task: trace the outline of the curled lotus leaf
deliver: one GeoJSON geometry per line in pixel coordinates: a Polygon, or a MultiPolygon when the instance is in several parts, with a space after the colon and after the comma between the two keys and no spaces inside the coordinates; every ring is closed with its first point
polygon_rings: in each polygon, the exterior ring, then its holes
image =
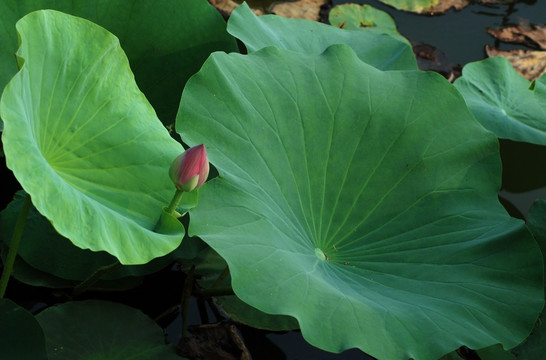
{"type": "Polygon", "coordinates": [[[1,98],[0,111],[4,124],[2,139],[7,164],[25,191],[30,195],[37,210],[51,221],[56,230],[80,248],[107,252],[115,256],[124,264],[142,264],[176,249],[184,236],[184,226],[173,216],[161,216],[163,207],[168,204],[175,190],[167,173],[172,160],[183,151],[182,146],[173,139],[157,117],[154,110],[136,84],[127,59],[116,37],[101,27],[89,21],[53,10],[40,10],[24,16],[16,25],[21,40],[16,59],[20,70],[5,88],[1,98]]]}

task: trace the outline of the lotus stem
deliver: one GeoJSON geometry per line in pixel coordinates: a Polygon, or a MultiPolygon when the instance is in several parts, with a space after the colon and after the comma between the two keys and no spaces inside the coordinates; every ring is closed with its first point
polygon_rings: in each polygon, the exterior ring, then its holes
{"type": "Polygon", "coordinates": [[[3,268],[2,275],[0,279],[0,299],[4,297],[7,287],[13,268],[18,249],[22,236],[27,217],[30,210],[31,203],[31,198],[29,194],[26,194],[23,204],[20,211],[18,219],[17,219],[8,252],[3,268]]]}
{"type": "Polygon", "coordinates": [[[176,210],[177,207],[181,200],[184,193],[184,191],[182,190],[177,189],[170,203],[166,209],[164,210],[168,213],[172,215],[176,210]]]}
{"type": "Polygon", "coordinates": [[[229,268],[230,267],[226,266],[222,273],[221,273],[213,284],[210,288],[210,289],[214,289],[219,285],[220,285],[223,280],[229,275],[229,268]]]}
{"type": "Polygon", "coordinates": [[[79,295],[87,290],[98,281],[100,280],[103,275],[116,269],[122,266],[118,259],[116,262],[103,266],[99,268],[89,277],[85,280],[80,283],[74,288],[73,292],[73,296],[79,295]]]}

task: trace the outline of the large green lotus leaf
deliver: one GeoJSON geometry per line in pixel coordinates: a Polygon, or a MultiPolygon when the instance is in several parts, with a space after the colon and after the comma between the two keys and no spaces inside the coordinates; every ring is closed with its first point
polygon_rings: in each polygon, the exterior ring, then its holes
{"type": "MultiPolygon", "coordinates": [[[[214,296],[215,304],[221,308],[229,317],[233,321],[255,328],[272,331],[280,331],[293,330],[299,328],[297,321],[293,317],[278,315],[273,315],[267,314],[252,307],[240,300],[237,296],[231,295],[225,296],[214,296]]],[[[195,266],[195,275],[200,286],[205,289],[212,289],[227,266],[226,262],[211,248],[201,241],[198,241],[204,245],[202,249],[194,260],[195,266]]],[[[213,288],[217,289],[231,287],[231,282],[229,274],[213,288]]],[[[192,240],[199,240],[197,238],[192,240]]]]}
{"type": "Polygon", "coordinates": [[[106,251],[115,256],[124,264],[142,264],[172,251],[180,244],[185,229],[175,217],[163,217],[157,232],[153,231],[162,211],[174,193],[174,188],[168,176],[168,169],[172,160],[183,150],[181,145],[171,137],[135,83],[128,61],[115,37],[104,29],[86,20],[51,10],[42,10],[28,14],[18,22],[17,28],[21,38],[21,45],[16,58],[22,69],[7,86],[2,96],[0,110],[5,125],[2,137],[7,165],[13,172],[25,191],[31,195],[35,207],[52,222],[57,231],[78,246],[95,251],[106,251]]]}
{"type": "Polygon", "coordinates": [[[174,346],[165,344],[164,330],[139,310],[122,304],[105,301],[93,300],[69,302],[44,309],[36,317],[45,332],[47,352],[50,360],[66,360],[83,359],[106,360],[155,360],[159,359],[170,360],[178,360],[183,359],[176,354],[174,346]]]}
{"type": "Polygon", "coordinates": [[[214,7],[206,0],[95,0],[91,1],[67,0],[1,0],[0,5],[0,21],[3,25],[0,29],[0,91],[18,70],[12,58],[17,48],[17,35],[15,31],[15,22],[28,13],[42,9],[53,9],[84,18],[104,27],[119,38],[122,47],[127,55],[139,86],[153,106],[162,121],[167,124],[173,123],[183,87],[188,78],[198,70],[210,53],[217,50],[230,51],[237,51],[236,40],[226,32],[226,22],[214,7]]]}
{"type": "Polygon", "coordinates": [[[274,15],[268,15],[256,16],[250,9],[247,4],[243,3],[232,12],[228,21],[228,32],[242,41],[250,53],[268,46],[274,46],[285,49],[319,55],[329,46],[340,43],[350,45],[362,60],[380,69],[388,70],[417,69],[417,63],[412,49],[408,42],[394,38],[384,33],[378,33],[374,31],[354,30],[347,30],[313,21],[301,19],[292,19],[274,15]]]}
{"type": "Polygon", "coordinates": [[[541,86],[531,86],[531,82],[520,75],[504,57],[493,57],[465,65],[461,77],[456,80],[454,84],[464,97],[470,110],[482,125],[494,133],[500,138],[542,145],[546,145],[546,87],[539,82],[535,82],[541,86]]]}
{"type": "Polygon", "coordinates": [[[48,359],[46,352],[44,335],[40,326],[32,314],[9,299],[0,299],[0,358],[8,360],[11,359],[23,359],[44,360],[48,359]]]}
{"type": "MultiPolygon", "coordinates": [[[[530,336],[526,339],[524,343],[512,350],[512,353],[516,354],[518,360],[535,360],[540,359],[544,356],[546,349],[546,313],[543,311],[537,322],[537,323],[530,336]]],[[[495,358],[491,358],[491,360],[496,360],[495,358]]],[[[488,358],[482,358],[486,360],[488,358]]]]}
{"type": "Polygon", "coordinates": [[[206,143],[209,157],[220,173],[200,193],[199,206],[190,211],[190,235],[198,235],[226,260],[231,272],[233,290],[242,300],[266,313],[290,315],[298,319],[303,336],[314,346],[336,352],[356,346],[378,359],[435,359],[465,344],[474,349],[500,343],[509,348],[517,345],[528,335],[542,307],[542,260],[536,243],[522,221],[510,218],[497,200],[501,171],[497,139],[473,118],[457,90],[437,73],[414,71],[381,71],[363,62],[345,45],[334,45],[319,57],[270,47],[249,55],[215,53],[188,83],[183,94],[177,120],[177,130],[188,144],[206,143]]]}

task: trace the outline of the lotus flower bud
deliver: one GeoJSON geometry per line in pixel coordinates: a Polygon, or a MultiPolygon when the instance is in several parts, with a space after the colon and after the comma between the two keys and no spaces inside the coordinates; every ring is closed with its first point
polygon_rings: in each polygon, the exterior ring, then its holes
{"type": "Polygon", "coordinates": [[[190,148],[174,159],[169,171],[170,177],[178,190],[189,192],[201,186],[207,179],[209,172],[209,163],[204,144],[202,144],[190,148]]]}

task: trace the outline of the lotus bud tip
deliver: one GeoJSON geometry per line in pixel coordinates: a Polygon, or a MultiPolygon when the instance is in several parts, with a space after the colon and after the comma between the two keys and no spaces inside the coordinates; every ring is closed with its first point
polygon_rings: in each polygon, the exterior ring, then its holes
{"type": "Polygon", "coordinates": [[[207,179],[209,172],[209,163],[204,144],[200,144],[189,148],[174,159],[169,170],[169,175],[176,188],[185,192],[189,192],[200,187],[207,179]]]}

